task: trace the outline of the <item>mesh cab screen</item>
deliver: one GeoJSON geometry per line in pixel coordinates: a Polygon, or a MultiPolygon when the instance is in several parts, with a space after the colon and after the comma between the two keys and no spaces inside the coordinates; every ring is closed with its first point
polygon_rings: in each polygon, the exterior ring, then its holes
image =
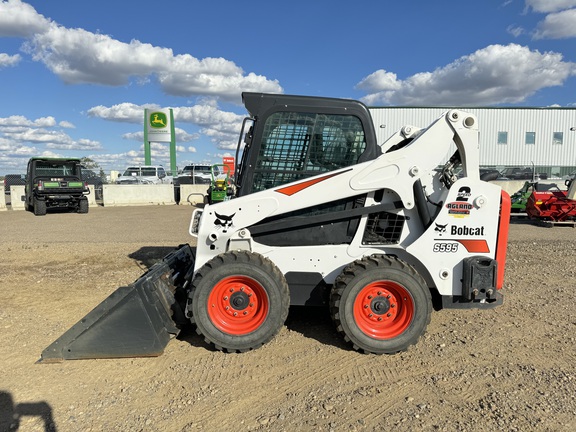
{"type": "Polygon", "coordinates": [[[278,112],[267,118],[264,127],[261,146],[254,171],[253,192],[267,189],[329,171],[354,165],[366,147],[365,137],[361,122],[357,117],[350,115],[332,115],[312,113],[278,112]]]}

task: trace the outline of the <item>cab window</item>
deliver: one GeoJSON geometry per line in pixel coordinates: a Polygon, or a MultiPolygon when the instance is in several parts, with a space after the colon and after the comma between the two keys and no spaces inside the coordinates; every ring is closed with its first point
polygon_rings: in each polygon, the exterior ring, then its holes
{"type": "Polygon", "coordinates": [[[365,134],[359,119],[351,115],[333,115],[312,113],[278,112],[267,118],[264,127],[261,147],[254,172],[253,192],[270,188],[293,181],[356,164],[360,156],[366,148],[365,134]]]}

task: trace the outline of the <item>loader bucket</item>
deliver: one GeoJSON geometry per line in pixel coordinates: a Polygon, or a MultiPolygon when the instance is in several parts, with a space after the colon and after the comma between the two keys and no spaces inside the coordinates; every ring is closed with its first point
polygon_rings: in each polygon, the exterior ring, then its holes
{"type": "Polygon", "coordinates": [[[183,245],[152,266],[147,272],[131,285],[119,288],[43,351],[38,362],[58,362],[62,360],[159,356],[171,338],[178,334],[181,326],[186,323],[183,307],[185,300],[185,285],[194,268],[194,255],[189,245],[183,245]]]}

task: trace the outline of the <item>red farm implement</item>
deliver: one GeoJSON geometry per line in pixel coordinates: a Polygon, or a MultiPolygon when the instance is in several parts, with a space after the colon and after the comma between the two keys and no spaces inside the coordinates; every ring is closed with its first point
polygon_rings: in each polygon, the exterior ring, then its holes
{"type": "Polygon", "coordinates": [[[530,218],[542,221],[559,222],[572,222],[576,221],[576,182],[570,180],[566,182],[568,190],[533,191],[526,205],[526,212],[530,218]]]}

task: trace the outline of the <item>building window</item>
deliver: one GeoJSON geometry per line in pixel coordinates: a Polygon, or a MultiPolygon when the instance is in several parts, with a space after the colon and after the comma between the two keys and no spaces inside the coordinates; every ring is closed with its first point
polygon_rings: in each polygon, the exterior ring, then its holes
{"type": "Polygon", "coordinates": [[[535,143],[535,132],[526,132],[525,139],[525,144],[528,145],[534,145],[535,143]]]}
{"type": "Polygon", "coordinates": [[[499,131],[501,132],[498,132],[498,144],[507,145],[508,143],[508,132],[503,131],[499,131]]]}
{"type": "Polygon", "coordinates": [[[563,132],[554,132],[553,135],[553,144],[559,144],[559,145],[563,144],[563,132]]]}

